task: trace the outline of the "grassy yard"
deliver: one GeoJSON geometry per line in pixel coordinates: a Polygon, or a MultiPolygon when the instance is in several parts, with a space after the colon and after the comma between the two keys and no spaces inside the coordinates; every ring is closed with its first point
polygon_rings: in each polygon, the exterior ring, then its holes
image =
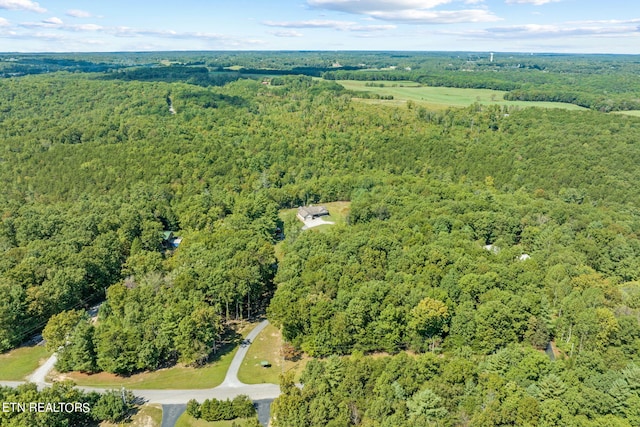
{"type": "Polygon", "coordinates": [[[109,388],[125,387],[131,389],[197,389],[212,388],[221,384],[225,376],[229,366],[237,350],[237,346],[240,336],[245,336],[257,323],[245,323],[237,328],[238,335],[234,342],[223,346],[208,364],[199,368],[180,366],[149,372],[145,372],[125,377],[107,373],[101,373],[90,375],[74,372],[63,374],[54,373],[52,380],[71,379],[79,385],[109,388]]]}
{"type": "MultiPolygon", "coordinates": [[[[334,222],[337,224],[345,224],[350,210],[350,206],[351,202],[345,201],[339,201],[337,202],[323,203],[322,205],[326,206],[329,211],[330,215],[323,218],[327,221],[334,222]]],[[[325,226],[321,226],[318,228],[327,227],[325,226]]]]}
{"type": "Polygon", "coordinates": [[[336,82],[350,90],[371,92],[386,96],[390,95],[395,98],[391,100],[362,100],[371,103],[381,103],[393,105],[404,105],[408,100],[435,109],[441,109],[449,107],[465,107],[477,102],[484,104],[495,104],[512,106],[531,107],[558,108],[573,110],[581,110],[585,108],[571,104],[554,102],[507,101],[503,100],[504,91],[500,91],[485,89],[475,89],[440,87],[423,86],[413,82],[373,82],[378,84],[383,83],[385,87],[369,87],[366,81],[340,80],[336,82]]]}
{"type": "MultiPolygon", "coordinates": [[[[322,217],[323,220],[337,224],[345,224],[350,210],[350,206],[351,202],[347,201],[336,201],[338,202],[318,203],[316,205],[324,206],[329,210],[330,215],[322,217]]],[[[280,211],[279,216],[281,220],[285,221],[293,219],[302,227],[303,223],[295,216],[298,210],[296,207],[291,209],[285,209],[280,211]]],[[[323,225],[312,229],[322,229],[326,227],[330,227],[332,225],[323,225]]]]}
{"type": "Polygon", "coordinates": [[[201,419],[196,419],[185,413],[178,419],[175,427],[230,427],[234,424],[243,427],[247,424],[248,419],[240,419],[225,421],[208,422],[201,419]]]}
{"type": "Polygon", "coordinates": [[[117,427],[121,426],[132,427],[160,427],[162,420],[162,410],[161,405],[143,405],[136,414],[132,417],[130,421],[126,423],[120,423],[116,424],[105,422],[101,423],[99,427],[117,427]]]}
{"type": "Polygon", "coordinates": [[[28,347],[21,347],[13,350],[5,354],[0,355],[0,380],[11,381],[17,381],[22,380],[38,368],[40,364],[46,360],[51,355],[43,346],[32,346],[28,347]]]}
{"type": "Polygon", "coordinates": [[[303,356],[299,361],[294,362],[285,360],[283,368],[280,350],[282,343],[282,338],[279,330],[272,325],[268,325],[253,341],[241,366],[238,375],[240,381],[249,384],[272,383],[279,384],[279,377],[282,372],[287,372],[291,371],[295,372],[295,378],[298,379],[309,359],[303,356]],[[267,368],[261,366],[260,361],[267,361],[272,365],[267,368]]]}
{"type": "Polygon", "coordinates": [[[612,113],[615,114],[620,114],[632,116],[636,117],[640,117],[640,110],[630,110],[628,111],[617,111],[612,113]]]}
{"type": "MultiPolygon", "coordinates": [[[[325,206],[331,215],[322,217],[325,221],[332,222],[336,224],[346,224],[350,208],[351,202],[347,201],[336,201],[338,202],[318,203],[317,205],[325,206]]],[[[288,229],[291,222],[302,228],[304,224],[296,216],[298,208],[293,208],[291,209],[284,209],[280,211],[278,215],[281,221],[285,222],[284,231],[288,229]]],[[[282,261],[285,251],[285,241],[279,241],[274,247],[275,255],[278,261],[282,261]]],[[[323,232],[335,226],[331,224],[326,224],[310,228],[313,230],[323,232]]]]}

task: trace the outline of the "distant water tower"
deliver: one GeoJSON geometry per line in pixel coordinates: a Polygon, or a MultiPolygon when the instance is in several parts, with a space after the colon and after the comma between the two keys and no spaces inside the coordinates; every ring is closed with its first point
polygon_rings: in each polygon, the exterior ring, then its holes
{"type": "Polygon", "coordinates": [[[494,53],[490,53],[490,62],[493,62],[494,57],[494,53]]]}

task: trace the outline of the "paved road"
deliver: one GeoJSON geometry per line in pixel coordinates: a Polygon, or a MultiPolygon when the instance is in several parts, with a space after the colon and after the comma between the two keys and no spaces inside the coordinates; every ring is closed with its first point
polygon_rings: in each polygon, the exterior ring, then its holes
{"type": "MultiPolygon", "coordinates": [[[[273,384],[257,384],[255,385],[245,385],[230,387],[219,386],[211,389],[194,389],[172,390],[131,390],[133,394],[141,398],[147,402],[165,405],[168,404],[185,404],[192,399],[202,402],[206,399],[216,398],[217,399],[232,399],[239,395],[247,395],[252,400],[257,400],[274,399],[280,395],[280,389],[279,385],[273,384]]],[[[76,388],[88,391],[104,392],[109,389],[79,386],[76,388]]]]}
{"type": "Polygon", "coordinates": [[[0,381],[0,386],[6,386],[14,388],[25,383],[25,381],[0,381]]]}
{"type": "Polygon", "coordinates": [[[45,380],[47,375],[53,368],[57,360],[57,353],[52,354],[48,360],[29,376],[28,375],[27,380],[36,384],[37,384],[38,388],[44,388],[47,384],[45,380]]]}
{"type": "Polygon", "coordinates": [[[273,399],[254,401],[254,404],[256,407],[259,422],[264,426],[267,427],[269,423],[270,417],[270,407],[273,399]]]}
{"type": "Polygon", "coordinates": [[[237,376],[238,372],[252,342],[257,336],[269,323],[267,320],[264,320],[253,329],[242,342],[235,355],[226,374],[224,381],[219,387],[240,387],[247,386],[240,381],[237,376]]]}
{"type": "Polygon", "coordinates": [[[179,405],[162,405],[162,422],[161,427],[174,427],[177,422],[178,418],[186,411],[186,404],[181,404],[179,405]]]}

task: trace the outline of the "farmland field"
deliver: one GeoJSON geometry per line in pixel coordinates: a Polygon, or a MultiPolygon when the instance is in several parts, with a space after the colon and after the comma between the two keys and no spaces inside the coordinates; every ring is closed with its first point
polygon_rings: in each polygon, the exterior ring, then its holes
{"type": "Polygon", "coordinates": [[[424,86],[414,82],[403,81],[385,82],[373,82],[349,80],[338,80],[337,82],[349,90],[371,92],[384,96],[393,96],[393,100],[363,100],[369,102],[395,104],[405,104],[408,100],[434,108],[464,107],[477,102],[483,104],[493,104],[526,107],[560,108],[570,110],[581,110],[585,108],[568,103],[550,102],[507,101],[503,99],[505,92],[487,89],[474,89],[424,86]],[[367,83],[384,84],[384,87],[367,86],[367,83]]]}

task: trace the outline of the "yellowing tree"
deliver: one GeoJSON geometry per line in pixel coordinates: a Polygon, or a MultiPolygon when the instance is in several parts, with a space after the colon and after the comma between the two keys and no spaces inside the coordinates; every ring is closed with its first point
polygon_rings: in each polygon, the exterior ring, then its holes
{"type": "Polygon", "coordinates": [[[422,300],[411,310],[409,324],[408,323],[409,331],[416,337],[429,339],[429,349],[432,350],[435,348],[436,340],[444,333],[448,331],[448,323],[450,316],[447,306],[441,301],[428,297],[422,300]]]}

